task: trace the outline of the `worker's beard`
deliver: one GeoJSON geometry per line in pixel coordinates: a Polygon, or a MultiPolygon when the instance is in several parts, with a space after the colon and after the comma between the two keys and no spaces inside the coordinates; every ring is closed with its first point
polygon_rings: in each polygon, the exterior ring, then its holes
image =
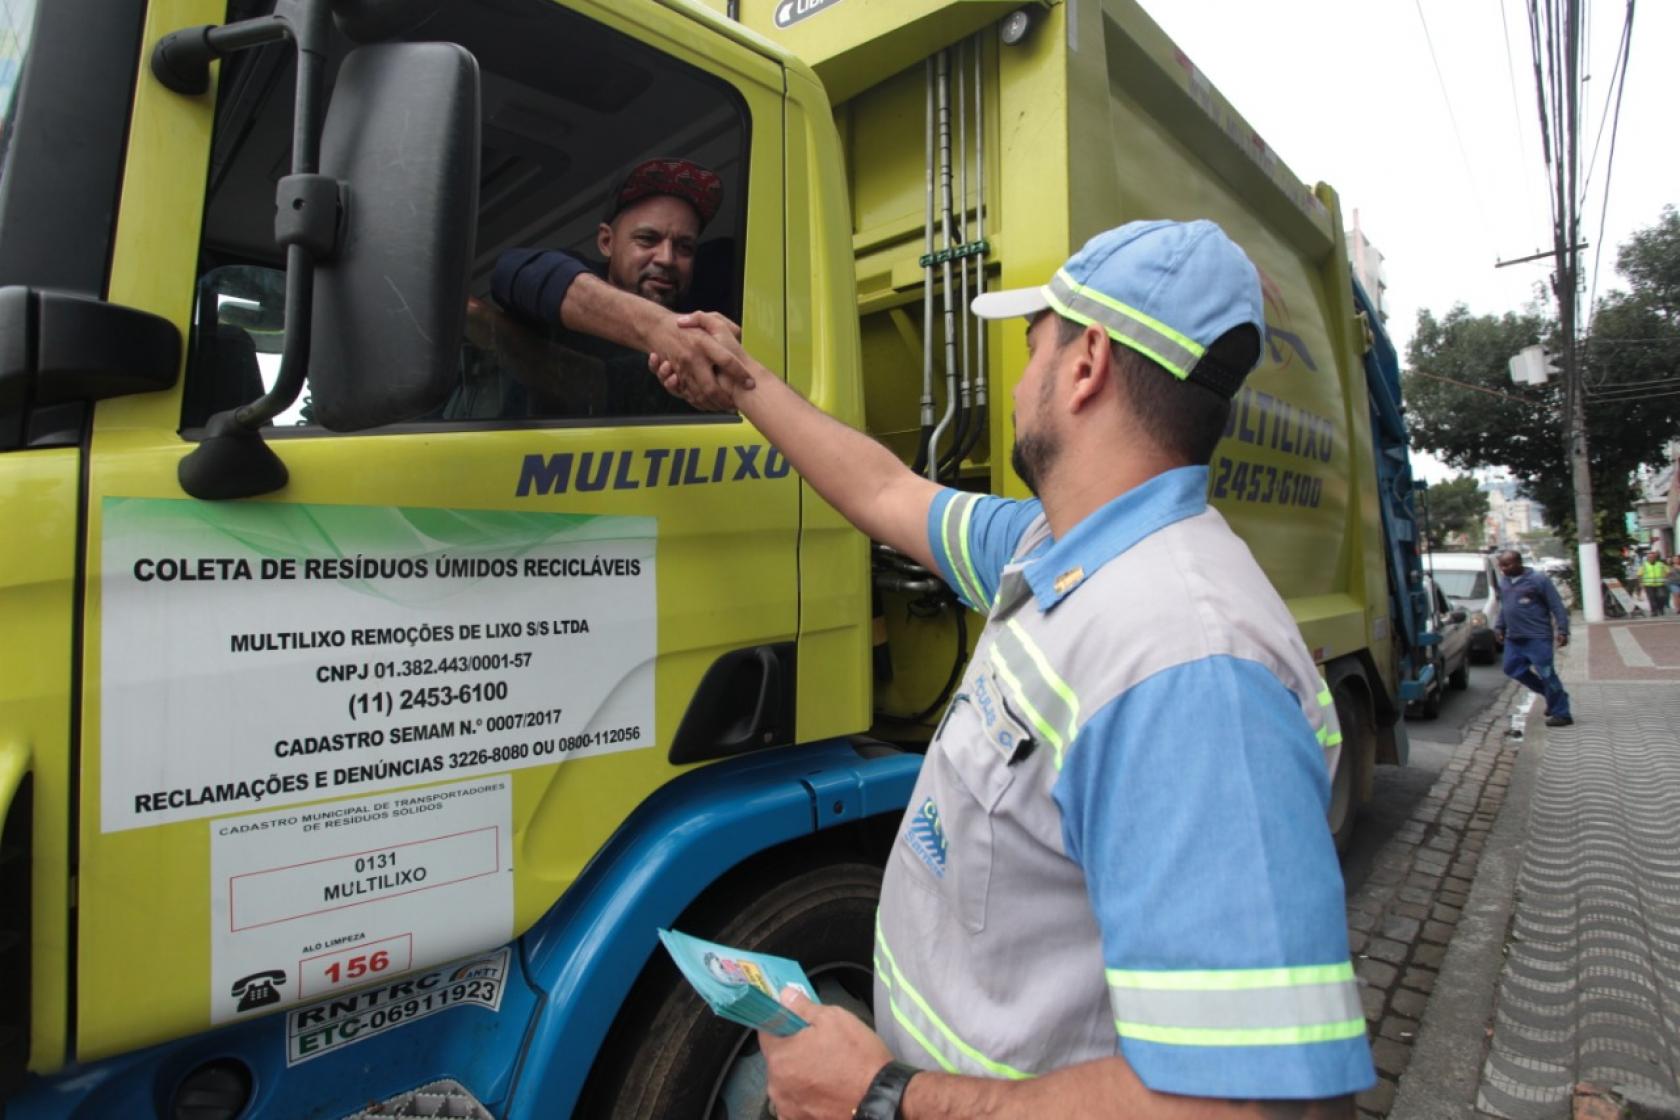
{"type": "Polygon", "coordinates": [[[1035,496],[1040,496],[1040,484],[1053,467],[1061,452],[1061,442],[1058,435],[1052,432],[1037,432],[1021,434],[1018,430],[1011,453],[1011,464],[1015,472],[1035,496]]]}

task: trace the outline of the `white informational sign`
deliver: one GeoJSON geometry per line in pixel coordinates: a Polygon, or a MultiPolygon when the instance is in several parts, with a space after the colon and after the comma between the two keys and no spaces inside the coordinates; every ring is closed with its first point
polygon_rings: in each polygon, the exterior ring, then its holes
{"type": "Polygon", "coordinates": [[[102,506],[100,707],[102,827],[107,832],[522,768],[653,745],[656,635],[655,519],[524,512],[106,498],[102,506]]]}
{"type": "Polygon", "coordinates": [[[209,822],[211,862],[211,1020],[218,1024],[272,1008],[362,987],[508,940],[512,934],[511,777],[501,776],[209,822]]]}

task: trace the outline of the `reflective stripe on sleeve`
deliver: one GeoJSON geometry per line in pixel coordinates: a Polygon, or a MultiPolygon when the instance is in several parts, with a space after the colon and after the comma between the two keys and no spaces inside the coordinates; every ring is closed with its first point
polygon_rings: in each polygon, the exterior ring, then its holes
{"type": "Polygon", "coordinates": [[[981,609],[990,609],[983,586],[973,566],[968,541],[968,532],[977,495],[958,493],[951,498],[943,511],[941,541],[948,565],[958,581],[958,589],[972,604],[981,609]]]}
{"type": "Polygon", "coordinates": [[[923,996],[911,986],[900,971],[877,920],[875,968],[887,994],[894,1021],[947,1072],[1019,1080],[1034,1076],[988,1057],[962,1039],[936,1015],[923,996]]]}
{"type": "Polygon", "coordinates": [[[1185,1046],[1252,1046],[1309,1044],[1363,1036],[1366,1028],[1351,962],[1332,965],[1260,969],[1196,971],[1107,971],[1117,1033],[1123,1038],[1185,1046]]]}

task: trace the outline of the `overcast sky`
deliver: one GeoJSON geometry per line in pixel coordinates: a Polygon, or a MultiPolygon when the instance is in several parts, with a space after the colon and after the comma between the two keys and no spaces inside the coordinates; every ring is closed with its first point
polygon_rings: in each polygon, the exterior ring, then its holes
{"type": "MultiPolygon", "coordinates": [[[[1389,327],[1403,359],[1419,307],[1441,314],[1460,301],[1477,314],[1522,310],[1549,279],[1549,260],[1495,270],[1494,262],[1551,249],[1551,220],[1524,0],[1141,0],[1146,10],[1304,182],[1326,181],[1338,190],[1348,225],[1356,207],[1364,233],[1386,257],[1389,327]]],[[[1601,220],[1606,220],[1597,292],[1623,286],[1614,271],[1615,249],[1635,230],[1654,224],[1665,204],[1680,204],[1680,63],[1672,54],[1680,39],[1680,1],[1646,0],[1636,10],[1607,208],[1604,187],[1611,131],[1606,127],[1582,206],[1582,274],[1590,291],[1601,220]]],[[[1613,84],[1611,78],[1627,4],[1618,0],[1584,0],[1590,32],[1580,160],[1585,170],[1613,84]]]]}

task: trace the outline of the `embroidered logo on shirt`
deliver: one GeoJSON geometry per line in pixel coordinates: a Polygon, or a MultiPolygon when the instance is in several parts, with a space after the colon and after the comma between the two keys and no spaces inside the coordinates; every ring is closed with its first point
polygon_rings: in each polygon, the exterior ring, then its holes
{"type": "Polygon", "coordinates": [[[994,697],[993,688],[984,672],[974,680],[974,696],[982,716],[985,737],[1002,755],[1006,763],[1012,764],[1025,758],[1032,750],[1033,742],[1021,727],[1000,696],[994,697]]]}
{"type": "Polygon", "coordinates": [[[903,834],[903,839],[908,846],[936,877],[942,878],[945,872],[947,845],[937,806],[933,798],[928,797],[910,818],[903,834]]]}

